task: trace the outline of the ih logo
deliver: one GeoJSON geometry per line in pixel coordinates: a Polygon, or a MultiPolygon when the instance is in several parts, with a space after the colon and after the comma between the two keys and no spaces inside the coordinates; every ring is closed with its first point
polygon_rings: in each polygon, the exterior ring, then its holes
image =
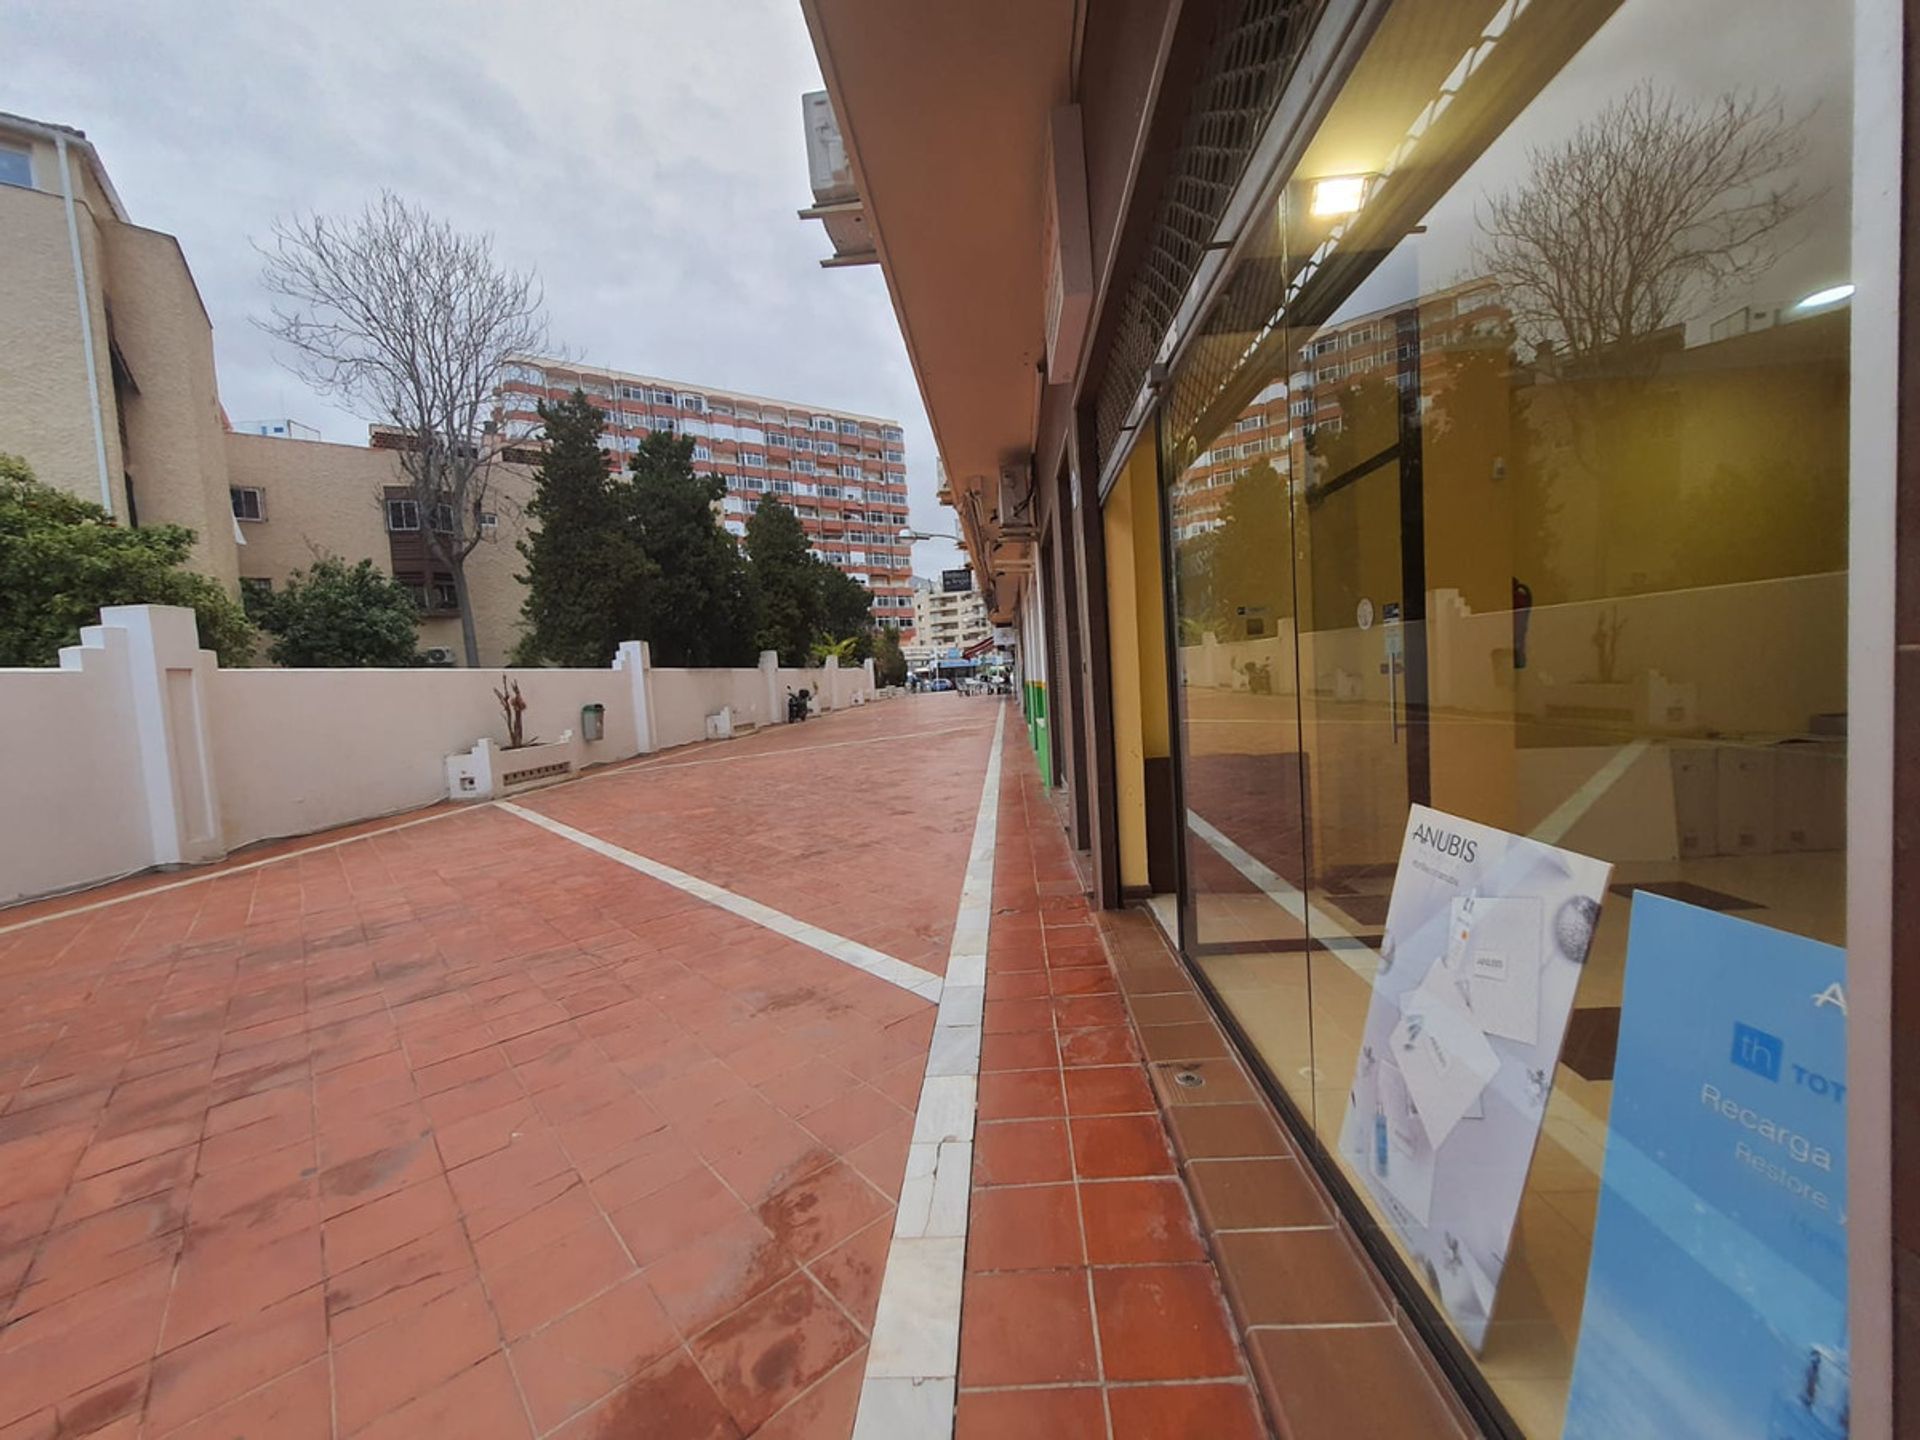
{"type": "Polygon", "coordinates": [[[1779,1036],[1736,1022],[1734,1026],[1731,1060],[1734,1065],[1776,1082],[1780,1079],[1785,1045],[1779,1036]]]}

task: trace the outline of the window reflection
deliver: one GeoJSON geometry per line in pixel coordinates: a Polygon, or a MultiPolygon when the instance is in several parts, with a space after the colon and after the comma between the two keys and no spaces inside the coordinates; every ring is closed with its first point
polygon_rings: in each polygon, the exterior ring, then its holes
{"type": "Polygon", "coordinates": [[[1164,455],[1178,624],[1179,740],[1187,818],[1183,940],[1287,1092],[1330,1144],[1350,1085],[1407,805],[1420,802],[1611,861],[1616,879],[1590,956],[1481,1364],[1529,1436],[1557,1436],[1577,1329],[1606,1128],[1630,899],[1637,886],[1836,943],[1843,942],[1850,44],[1844,20],[1783,3],[1452,3],[1400,0],[1345,83],[1176,384],[1164,455]]]}

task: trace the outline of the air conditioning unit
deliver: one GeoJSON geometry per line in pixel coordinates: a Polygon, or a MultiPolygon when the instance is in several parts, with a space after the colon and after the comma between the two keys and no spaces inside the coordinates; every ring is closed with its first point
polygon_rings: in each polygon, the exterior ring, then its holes
{"type": "Polygon", "coordinates": [[[1037,518],[1034,512],[1034,490],[1030,466],[1023,464],[1002,466],[999,472],[996,510],[1000,535],[1004,540],[1030,540],[1037,536],[1037,518]]]}
{"type": "Polygon", "coordinates": [[[428,648],[424,653],[425,663],[430,666],[451,667],[455,662],[452,648],[438,646],[428,648]]]}

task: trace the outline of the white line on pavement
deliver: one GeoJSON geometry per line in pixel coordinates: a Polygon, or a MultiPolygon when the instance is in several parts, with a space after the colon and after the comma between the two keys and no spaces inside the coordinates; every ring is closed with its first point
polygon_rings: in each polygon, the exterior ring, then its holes
{"type": "MultiPolygon", "coordinates": [[[[208,870],[170,882],[143,887],[125,894],[62,909],[40,916],[0,926],[0,935],[192,886],[226,878],[362,841],[371,841],[395,832],[457,816],[474,813],[472,808],[444,810],[349,836],[319,842],[288,852],[237,865],[226,865],[210,861],[208,870]]],[[[150,872],[142,872],[93,883],[101,886],[150,872]]],[[[51,896],[18,902],[23,905],[61,897],[51,896]]],[[[370,820],[350,822],[346,824],[370,824],[370,820]]]]}
{"type": "Polygon", "coordinates": [[[1003,705],[997,718],[941,996],[875,1319],[852,1440],[950,1440],[953,1426],[988,933],[990,924],[999,791],[1006,711],[1003,705]]]}
{"type": "Polygon", "coordinates": [[[568,840],[857,969],[934,1002],[940,1001],[944,982],[940,976],[667,865],[618,846],[512,802],[499,801],[494,806],[568,840]]]}

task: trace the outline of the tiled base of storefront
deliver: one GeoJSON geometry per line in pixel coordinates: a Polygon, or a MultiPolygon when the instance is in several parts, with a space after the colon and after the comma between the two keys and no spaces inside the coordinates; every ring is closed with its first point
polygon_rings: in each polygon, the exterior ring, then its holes
{"type": "Polygon", "coordinates": [[[1268,1417],[1283,1440],[1343,1440],[1466,1437],[1476,1433],[1408,1330],[1408,1322],[1309,1168],[1302,1162],[1153,920],[1142,909],[1101,916],[1100,929],[1184,1178],[1221,1278],[1268,1417]]]}

